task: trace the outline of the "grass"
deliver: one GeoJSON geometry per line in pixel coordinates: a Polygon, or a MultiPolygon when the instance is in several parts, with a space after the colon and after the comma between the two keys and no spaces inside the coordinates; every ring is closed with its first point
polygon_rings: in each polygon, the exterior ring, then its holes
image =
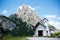
{"type": "MultiPolygon", "coordinates": [[[[22,36],[23,37],[17,36],[13,37],[12,35],[5,35],[3,38],[3,40],[26,40],[26,38],[30,38],[32,37],[22,36]]],[[[48,37],[51,38],[57,38],[55,37],[48,37]]],[[[42,37],[47,37],[45,36],[44,36],[42,37]]]]}
{"type": "Polygon", "coordinates": [[[6,36],[5,37],[4,35],[3,40],[26,40],[26,36],[18,37],[14,37],[10,35],[6,36]]]}

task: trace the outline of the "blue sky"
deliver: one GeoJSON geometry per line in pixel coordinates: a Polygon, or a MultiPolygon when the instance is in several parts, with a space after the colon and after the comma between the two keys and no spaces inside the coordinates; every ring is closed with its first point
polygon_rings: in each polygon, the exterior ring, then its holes
{"type": "Polygon", "coordinates": [[[49,21],[50,23],[51,24],[52,24],[58,28],[59,27],[60,29],[60,0],[0,0],[0,16],[1,14],[7,16],[8,16],[14,13],[16,13],[16,12],[18,9],[18,7],[25,3],[25,4],[29,5],[35,9],[34,12],[35,10],[36,14],[42,18],[46,17],[49,21]]]}

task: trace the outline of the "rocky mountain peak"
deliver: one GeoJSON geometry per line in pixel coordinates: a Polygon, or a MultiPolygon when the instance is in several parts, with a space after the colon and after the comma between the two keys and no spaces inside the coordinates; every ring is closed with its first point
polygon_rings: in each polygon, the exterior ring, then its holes
{"type": "Polygon", "coordinates": [[[20,18],[24,21],[22,22],[27,22],[27,24],[32,24],[34,26],[39,22],[43,23],[43,20],[36,14],[31,6],[24,4],[23,5],[18,8],[20,9],[18,9],[16,14],[17,14],[19,19],[20,18]]]}

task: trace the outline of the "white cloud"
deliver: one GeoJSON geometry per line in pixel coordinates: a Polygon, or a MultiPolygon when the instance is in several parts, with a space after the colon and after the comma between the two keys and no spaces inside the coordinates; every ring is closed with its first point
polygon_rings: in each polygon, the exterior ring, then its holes
{"type": "Polygon", "coordinates": [[[60,17],[58,17],[56,18],[60,20],[60,17]]]}
{"type": "Polygon", "coordinates": [[[28,7],[32,9],[33,10],[34,10],[36,9],[28,5],[28,7]]]}
{"type": "Polygon", "coordinates": [[[40,6],[32,7],[29,5],[27,6],[33,10],[40,8],[38,7],[40,6]]]}
{"type": "Polygon", "coordinates": [[[20,9],[22,9],[22,6],[19,6],[20,9]]]}
{"type": "Polygon", "coordinates": [[[35,10],[35,8],[34,8],[29,5],[23,4],[23,5],[18,7],[20,8],[21,10],[24,5],[26,7],[27,5],[30,9],[35,10]]]}
{"type": "Polygon", "coordinates": [[[53,21],[49,21],[49,24],[54,25],[55,22],[53,21]]]}
{"type": "Polygon", "coordinates": [[[3,13],[1,14],[5,14],[9,12],[7,10],[3,10],[3,13]]]}
{"type": "Polygon", "coordinates": [[[45,15],[45,18],[56,18],[56,15],[45,15]]]}
{"type": "Polygon", "coordinates": [[[39,8],[39,6],[33,7],[29,6],[31,5],[22,4],[24,5],[18,7],[20,8],[21,10],[23,6],[27,6],[31,9],[34,10],[39,8]]]}
{"type": "Polygon", "coordinates": [[[60,29],[60,22],[55,22],[54,26],[58,29],[60,29]]]}
{"type": "Polygon", "coordinates": [[[60,29],[60,22],[50,21],[49,20],[49,24],[50,24],[57,28],[58,29],[60,29]]]}

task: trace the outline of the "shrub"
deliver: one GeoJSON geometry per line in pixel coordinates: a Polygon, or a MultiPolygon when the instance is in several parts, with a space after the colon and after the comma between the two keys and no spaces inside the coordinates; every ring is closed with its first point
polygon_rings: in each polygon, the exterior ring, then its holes
{"type": "Polygon", "coordinates": [[[51,33],[51,37],[52,36],[60,38],[60,32],[53,32],[55,33],[51,33]]]}

